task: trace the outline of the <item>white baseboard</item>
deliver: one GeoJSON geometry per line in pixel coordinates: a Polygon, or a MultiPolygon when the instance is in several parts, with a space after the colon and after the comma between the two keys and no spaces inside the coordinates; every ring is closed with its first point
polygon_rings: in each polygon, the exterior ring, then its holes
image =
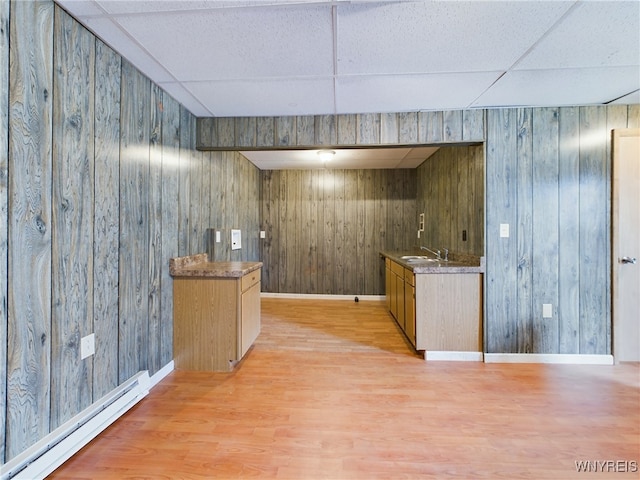
{"type": "Polygon", "coordinates": [[[82,411],[26,450],[13,458],[8,462],[0,466],[0,479],[43,479],[61,465],[148,394],[149,390],[175,369],[173,360],[151,377],[149,377],[147,371],[140,372],[82,411]]]}
{"type": "Polygon", "coordinates": [[[357,298],[362,301],[385,301],[385,295],[344,295],[322,294],[307,294],[285,293],[277,293],[261,292],[261,298],[274,298],[293,299],[336,300],[348,300],[353,301],[357,298]]]}
{"type": "Polygon", "coordinates": [[[568,354],[523,354],[501,353],[484,353],[484,359],[485,363],[535,363],[558,364],[596,365],[614,365],[613,355],[568,354]]]}
{"type": "Polygon", "coordinates": [[[458,351],[425,351],[425,361],[462,361],[483,362],[483,352],[458,351]]]}
{"type": "Polygon", "coordinates": [[[149,384],[149,390],[155,386],[162,380],[170,373],[174,370],[175,366],[174,364],[174,360],[172,360],[152,376],[150,377],[149,384]]]}

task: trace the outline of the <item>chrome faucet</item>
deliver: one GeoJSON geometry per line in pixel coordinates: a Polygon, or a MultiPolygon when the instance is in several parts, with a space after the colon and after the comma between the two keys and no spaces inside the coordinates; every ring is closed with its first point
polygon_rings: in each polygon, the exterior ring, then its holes
{"type": "Polygon", "coordinates": [[[443,248],[444,254],[444,259],[443,259],[445,262],[449,260],[448,259],[449,249],[447,248],[443,248]]]}
{"type": "Polygon", "coordinates": [[[435,255],[437,260],[441,260],[441,254],[440,250],[434,251],[424,246],[420,246],[421,251],[422,250],[425,250],[435,255]]]}

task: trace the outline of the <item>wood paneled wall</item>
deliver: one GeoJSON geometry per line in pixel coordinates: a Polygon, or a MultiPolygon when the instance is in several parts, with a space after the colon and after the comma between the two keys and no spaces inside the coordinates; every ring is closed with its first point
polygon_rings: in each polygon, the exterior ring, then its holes
{"type": "Polygon", "coordinates": [[[487,116],[486,175],[486,229],[485,348],[487,352],[611,354],[611,316],[610,293],[611,250],[610,239],[611,129],[637,126],[640,121],[640,106],[610,106],[489,110],[487,116]],[[545,302],[553,306],[553,318],[542,318],[542,306],[545,302]],[[510,238],[499,238],[500,224],[510,224],[510,238]]]}
{"type": "Polygon", "coordinates": [[[224,118],[198,118],[197,123],[197,148],[203,150],[223,150],[285,148],[311,148],[319,146],[359,146],[473,143],[484,141],[484,110],[457,110],[441,112],[378,113],[366,114],[302,116],[292,117],[224,118]]]}
{"type": "Polygon", "coordinates": [[[275,170],[262,172],[262,226],[267,238],[261,241],[263,267],[262,286],[264,292],[318,294],[379,295],[384,293],[384,265],[379,256],[381,250],[411,248],[415,242],[414,237],[417,230],[416,205],[416,175],[413,169],[383,170],[275,170]]]}
{"type": "Polygon", "coordinates": [[[203,218],[202,222],[210,228],[221,232],[221,243],[215,243],[212,238],[204,237],[205,242],[210,242],[207,249],[215,261],[256,261],[260,256],[259,234],[260,196],[261,186],[260,171],[250,162],[238,152],[202,152],[205,168],[202,187],[208,197],[209,208],[202,212],[203,218]],[[242,230],[242,248],[238,250],[231,250],[231,228],[242,230]]]}
{"type": "MultiPolygon", "coordinates": [[[[492,109],[473,112],[436,112],[412,114],[377,114],[245,119],[198,119],[199,148],[224,149],[347,146],[418,143],[445,144],[485,141],[485,213],[484,250],[486,258],[485,295],[485,350],[492,353],[564,353],[607,354],[611,351],[610,261],[610,169],[611,129],[640,125],[640,105],[602,106],[522,109],[492,109]],[[542,319],[542,303],[553,304],[553,317],[542,319]],[[510,238],[499,238],[499,228],[502,223],[510,224],[510,238]]],[[[270,260],[276,254],[266,242],[262,258],[281,280],[270,280],[267,287],[273,291],[288,283],[287,291],[323,291],[316,287],[294,286],[288,278],[304,270],[295,264],[314,257],[297,254],[298,260],[270,260]]],[[[289,217],[288,202],[277,215],[267,196],[276,191],[265,175],[263,183],[263,225],[278,217],[281,226],[289,217]]],[[[444,205],[438,209],[458,209],[454,236],[428,242],[453,244],[452,250],[464,251],[458,240],[470,210],[444,205]]],[[[439,197],[461,195],[465,179],[455,185],[444,182],[444,176],[439,174],[442,184],[422,178],[418,186],[437,189],[439,197]]],[[[474,254],[482,250],[480,237],[469,231],[474,254]]],[[[475,183],[474,198],[482,194],[483,188],[474,173],[475,183]]],[[[435,221],[448,222],[454,215],[432,216],[435,221]]],[[[313,253],[319,241],[311,240],[307,247],[313,253]]],[[[425,214],[432,207],[425,205],[425,214]]]]}
{"type": "Polygon", "coordinates": [[[452,252],[464,253],[480,256],[484,256],[484,146],[472,146],[450,147],[440,149],[417,168],[417,215],[425,213],[425,229],[418,244],[440,249],[447,248],[452,252]],[[466,235],[463,240],[463,230],[466,235]]]}
{"type": "Polygon", "coordinates": [[[485,274],[485,351],[492,352],[610,353],[611,324],[610,287],[610,140],[612,127],[640,127],[640,105],[289,117],[197,119],[47,0],[28,2],[0,1],[0,343],[1,461],[6,461],[27,448],[59,424],[142,368],[154,373],[172,358],[171,285],[167,266],[169,257],[206,251],[206,228],[223,230],[223,243],[214,245],[215,259],[267,260],[264,288],[270,291],[379,294],[384,290],[378,250],[397,246],[406,220],[411,245],[414,236],[416,185],[407,172],[369,171],[260,172],[235,151],[250,148],[486,143],[485,274]],[[96,333],[96,355],[79,362],[80,337],[96,333]],[[243,229],[243,250],[232,252],[225,247],[231,227],[243,229]],[[552,319],[541,319],[542,302],[555,306],[552,319]],[[511,237],[499,238],[499,224],[510,223],[511,237]],[[269,236],[259,244],[257,233],[261,225],[269,236]],[[371,277],[359,273],[379,268],[371,277]]]}
{"type": "MultiPolygon", "coordinates": [[[[9,106],[8,102],[9,80],[9,0],[0,0],[0,425],[5,426],[6,422],[7,330],[8,276],[4,273],[8,271],[8,251],[7,247],[8,243],[8,133],[9,106]]],[[[0,463],[4,458],[6,428],[0,428],[0,463]]]]}
{"type": "Polygon", "coordinates": [[[49,432],[51,415],[50,402],[52,329],[51,324],[51,266],[52,142],[53,40],[53,4],[46,2],[15,2],[11,4],[10,21],[9,118],[9,152],[8,305],[6,454],[9,459],[49,432]]]}
{"type": "Polygon", "coordinates": [[[484,155],[482,146],[444,147],[416,169],[382,170],[279,170],[262,172],[262,226],[268,237],[262,241],[263,291],[282,293],[368,295],[384,295],[384,282],[379,255],[380,250],[408,250],[420,245],[430,245],[437,248],[448,247],[451,251],[483,255],[484,211],[484,155]],[[426,212],[426,229],[421,239],[417,239],[418,212],[426,212]],[[467,229],[467,242],[461,240],[462,229],[467,229]]]}
{"type": "Polygon", "coordinates": [[[0,374],[1,462],[8,461],[139,370],[155,373],[172,360],[172,282],[168,272],[169,257],[206,251],[204,232],[208,227],[244,229],[244,248],[239,253],[217,249],[218,257],[258,260],[259,171],[238,153],[200,152],[195,149],[195,117],[50,1],[16,2],[0,0],[0,374]],[[96,355],[80,360],[80,338],[95,333],[96,355]]]}

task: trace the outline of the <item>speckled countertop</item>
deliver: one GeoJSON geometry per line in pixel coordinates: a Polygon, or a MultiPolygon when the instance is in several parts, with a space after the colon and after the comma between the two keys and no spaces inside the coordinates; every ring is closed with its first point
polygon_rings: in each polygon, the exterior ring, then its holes
{"type": "Polygon", "coordinates": [[[210,262],[206,253],[182,257],[178,257],[170,259],[170,275],[174,277],[199,277],[222,278],[238,278],[243,276],[262,267],[262,262],[242,262],[238,261],[220,262],[210,262]]]}
{"type": "Polygon", "coordinates": [[[484,257],[480,257],[471,255],[450,253],[449,255],[450,261],[409,261],[401,258],[404,256],[425,256],[434,257],[430,254],[424,255],[428,253],[420,250],[413,250],[409,251],[381,251],[380,255],[393,261],[411,270],[416,274],[451,273],[484,273],[485,266],[484,257]]]}

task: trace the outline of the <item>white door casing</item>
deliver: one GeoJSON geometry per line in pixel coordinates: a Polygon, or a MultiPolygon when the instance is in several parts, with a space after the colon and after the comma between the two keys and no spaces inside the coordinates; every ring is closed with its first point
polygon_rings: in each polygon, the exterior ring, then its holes
{"type": "Polygon", "coordinates": [[[613,174],[612,197],[612,294],[613,352],[616,363],[624,361],[640,362],[640,129],[621,129],[613,131],[613,174]]]}

